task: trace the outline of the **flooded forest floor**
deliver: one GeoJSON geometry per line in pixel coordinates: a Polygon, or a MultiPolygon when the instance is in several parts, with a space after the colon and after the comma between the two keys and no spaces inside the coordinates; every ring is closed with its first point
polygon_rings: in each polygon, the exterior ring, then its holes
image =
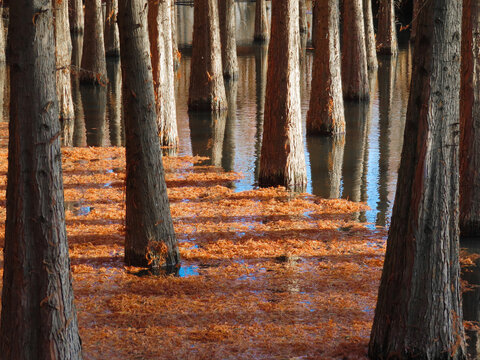
{"type": "MultiPolygon", "coordinates": [[[[66,219],[77,309],[85,359],[361,359],[365,358],[383,260],[386,232],[382,230],[370,230],[355,220],[359,211],[365,210],[366,205],[342,200],[326,200],[307,194],[291,196],[283,189],[268,189],[234,192],[228,186],[241,175],[206,166],[193,166],[201,159],[188,157],[164,158],[168,191],[183,265],[176,276],[137,276],[138,269],[124,266],[125,168],[124,148],[63,148],[66,219]]],[[[7,131],[5,123],[0,123],[0,136],[0,242],[3,247],[7,162],[7,131]]],[[[3,270],[3,255],[0,255],[0,265],[3,270]]]]}

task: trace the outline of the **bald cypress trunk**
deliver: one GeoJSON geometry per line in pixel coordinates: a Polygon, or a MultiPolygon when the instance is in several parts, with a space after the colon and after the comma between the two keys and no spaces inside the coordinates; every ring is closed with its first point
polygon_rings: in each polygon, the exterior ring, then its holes
{"type": "Polygon", "coordinates": [[[120,50],[119,33],[117,20],[118,12],[118,0],[107,0],[106,5],[106,19],[104,32],[105,48],[105,55],[108,57],[120,57],[120,50]]]}
{"type": "Polygon", "coordinates": [[[119,0],[119,21],[121,50],[122,81],[126,140],[126,221],[125,262],[130,265],[156,268],[165,265],[169,267],[179,264],[179,253],[171,216],[164,175],[164,171],[156,123],[155,98],[149,51],[147,19],[147,0],[119,0]]]}
{"type": "Polygon", "coordinates": [[[458,169],[460,68],[461,2],[447,0],[425,1],[419,16],[413,68],[412,83],[405,127],[404,144],[398,178],[397,190],[387,245],[386,254],[369,348],[370,359],[398,358],[403,359],[466,359],[465,351],[460,285],[458,210],[458,169]]]}
{"type": "MultiPolygon", "coordinates": [[[[0,6],[0,64],[6,61],[6,40],[5,27],[3,17],[3,7],[0,6]]],[[[0,1],[0,5],[2,4],[2,1],[0,1]]]]}
{"type": "Polygon", "coordinates": [[[478,171],[480,167],[480,71],[480,6],[476,0],[464,0],[463,24],[462,33],[462,63],[460,123],[461,138],[460,143],[460,228],[462,236],[480,236],[480,175],[478,171]]]}
{"type": "Polygon", "coordinates": [[[312,78],[312,86],[309,109],[307,116],[307,132],[310,136],[314,134],[331,135],[345,132],[345,121],[343,103],[343,98],[341,84],[340,54],[339,15],[339,0],[317,0],[316,5],[318,8],[319,14],[314,25],[318,36],[317,41],[317,49],[315,53],[312,78]]]}
{"type": "Polygon", "coordinates": [[[171,14],[172,44],[172,48],[173,64],[175,72],[178,69],[180,62],[181,55],[178,49],[177,28],[177,8],[175,4],[175,0],[170,0],[171,4],[170,8],[171,10],[171,14]]]}
{"type": "Polygon", "coordinates": [[[306,1],[304,0],[299,0],[299,30],[301,34],[303,33],[307,33],[308,29],[306,14],[307,9],[306,8],[306,1]]]}
{"type": "Polygon", "coordinates": [[[106,85],[106,65],[104,39],[103,20],[101,0],[85,0],[85,24],[83,46],[81,68],[80,76],[82,82],[106,85]]]}
{"type": "Polygon", "coordinates": [[[301,128],[299,48],[298,0],[287,0],[272,3],[272,32],[268,55],[267,86],[266,93],[263,136],[260,163],[259,186],[268,186],[283,185],[292,190],[304,191],[306,184],[306,168],[301,128]]]}
{"type": "Polygon", "coordinates": [[[269,37],[269,30],[267,13],[266,8],[266,0],[256,0],[255,17],[254,37],[254,41],[259,42],[264,42],[268,41],[269,37]]]}
{"type": "Polygon", "coordinates": [[[379,0],[378,22],[377,43],[377,50],[379,54],[392,55],[396,55],[398,52],[398,48],[396,31],[395,16],[395,0],[379,0]]]}
{"type": "Polygon", "coordinates": [[[79,337],[72,285],[65,222],[60,143],[60,129],[56,87],[55,38],[53,23],[52,0],[18,0],[10,2],[10,36],[11,92],[9,132],[9,154],[7,196],[7,215],[5,235],[4,262],[0,340],[0,357],[6,360],[13,359],[81,359],[81,343],[79,337]]]}
{"type": "Polygon", "coordinates": [[[369,70],[374,70],[378,68],[378,63],[376,49],[376,42],[374,30],[373,18],[372,9],[372,5],[371,0],[363,0],[364,25],[365,29],[366,50],[367,56],[367,66],[369,70]]]}
{"type": "Polygon", "coordinates": [[[344,98],[348,100],[365,100],[369,99],[369,92],[368,73],[364,26],[362,0],[343,0],[343,21],[342,44],[342,81],[344,98]]]}
{"type": "Polygon", "coordinates": [[[219,26],[217,0],[196,0],[194,3],[194,23],[190,80],[188,106],[189,110],[212,111],[219,111],[227,109],[227,104],[223,77],[219,26]]]}
{"type": "Polygon", "coordinates": [[[71,146],[73,141],[74,104],[73,106],[71,79],[71,60],[72,46],[68,16],[68,2],[64,1],[60,2],[56,0],[52,0],[52,5],[54,9],[55,23],[56,64],[56,73],[57,95],[59,110],[59,118],[62,125],[63,131],[62,139],[63,145],[71,146]]]}
{"type": "Polygon", "coordinates": [[[236,28],[235,5],[235,0],[218,0],[220,29],[222,54],[223,74],[224,78],[236,80],[238,77],[238,67],[236,43],[236,28]]]}
{"type": "Polygon", "coordinates": [[[75,34],[79,34],[84,32],[84,21],[83,0],[68,0],[69,6],[68,5],[69,10],[69,19],[70,31],[75,34]]]}
{"type": "Polygon", "coordinates": [[[148,23],[153,77],[156,100],[156,105],[158,132],[160,136],[160,144],[170,148],[174,153],[178,146],[178,135],[176,113],[176,106],[174,90],[174,74],[171,32],[171,0],[153,0],[149,2],[148,17],[148,23]]]}

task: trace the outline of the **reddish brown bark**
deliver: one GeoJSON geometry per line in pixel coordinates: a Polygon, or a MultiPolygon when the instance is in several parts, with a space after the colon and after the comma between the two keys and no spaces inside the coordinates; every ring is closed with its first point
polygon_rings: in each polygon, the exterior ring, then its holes
{"type": "Polygon", "coordinates": [[[390,55],[396,55],[398,52],[398,47],[396,31],[395,16],[395,0],[380,0],[379,3],[378,20],[377,43],[377,51],[379,54],[390,55]]]}
{"type": "Polygon", "coordinates": [[[306,185],[306,169],[301,128],[300,92],[299,75],[299,45],[298,0],[288,0],[272,3],[272,30],[268,56],[267,86],[266,93],[263,136],[260,162],[259,185],[264,186],[285,185],[288,189],[303,191],[306,185]]]}
{"type": "Polygon", "coordinates": [[[413,79],[408,106],[402,155],[398,178],[397,190],[387,244],[386,254],[369,348],[370,359],[466,359],[465,352],[460,283],[458,212],[458,169],[460,64],[461,2],[447,0],[425,1],[419,16],[413,68],[413,79]]]}
{"type": "Polygon", "coordinates": [[[460,128],[461,134],[460,149],[460,228],[462,236],[480,236],[480,175],[478,170],[480,166],[480,83],[480,6],[476,0],[463,0],[464,7],[462,33],[462,71],[461,86],[460,128]]]}

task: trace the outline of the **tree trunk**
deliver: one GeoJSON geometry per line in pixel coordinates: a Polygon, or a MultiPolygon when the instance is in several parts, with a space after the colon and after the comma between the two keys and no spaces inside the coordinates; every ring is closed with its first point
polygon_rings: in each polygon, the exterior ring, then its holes
{"type": "Polygon", "coordinates": [[[236,42],[236,28],[235,5],[235,0],[218,0],[221,44],[222,52],[223,75],[225,79],[229,79],[236,80],[238,77],[238,68],[236,42]]]}
{"type": "Polygon", "coordinates": [[[402,155],[384,266],[369,348],[370,359],[400,358],[405,359],[466,359],[465,351],[460,286],[458,210],[458,170],[460,62],[461,2],[445,0],[423,2],[423,9],[419,15],[412,78],[416,79],[412,84],[408,106],[402,155]]]}
{"type": "Polygon", "coordinates": [[[175,151],[178,146],[178,135],[176,113],[176,107],[174,90],[174,76],[171,31],[171,23],[170,19],[171,15],[171,0],[153,0],[149,2],[148,17],[148,22],[153,79],[156,99],[157,123],[161,146],[169,147],[175,151]]]}
{"type": "Polygon", "coordinates": [[[9,134],[9,153],[7,199],[7,215],[5,236],[3,286],[0,337],[0,352],[2,359],[81,359],[81,342],[79,337],[73,292],[65,224],[60,137],[61,132],[58,116],[55,69],[55,38],[53,24],[52,0],[17,0],[10,2],[9,61],[11,65],[11,92],[9,134]]]}
{"type": "Polygon", "coordinates": [[[266,89],[267,67],[268,63],[267,61],[268,45],[264,44],[259,44],[254,47],[255,55],[255,73],[256,95],[256,122],[255,145],[255,181],[258,182],[260,167],[260,162],[262,142],[264,113],[265,105],[266,89]]]}
{"type": "Polygon", "coordinates": [[[315,48],[316,48],[316,44],[315,46],[317,36],[316,32],[316,28],[314,24],[318,23],[316,19],[321,15],[318,12],[317,0],[312,0],[312,34],[311,39],[312,47],[315,48]]]}
{"type": "Polygon", "coordinates": [[[105,87],[106,83],[106,67],[103,24],[101,0],[85,0],[85,29],[83,47],[83,52],[80,75],[82,82],[99,84],[105,87]]]}
{"type": "Polygon", "coordinates": [[[412,20],[411,22],[412,26],[410,34],[410,41],[415,41],[416,32],[417,26],[417,19],[419,11],[419,8],[421,0],[412,0],[413,3],[412,20]]]}
{"type": "Polygon", "coordinates": [[[122,146],[124,145],[122,133],[122,115],[121,76],[120,60],[117,61],[109,61],[107,64],[107,71],[109,82],[108,81],[107,104],[107,110],[109,122],[109,126],[110,142],[112,146],[122,146]]]}
{"type": "Polygon", "coordinates": [[[316,134],[323,135],[332,135],[345,132],[345,125],[344,108],[341,84],[340,51],[339,20],[339,0],[316,0],[316,6],[319,11],[315,26],[317,35],[317,51],[315,51],[312,79],[311,92],[309,110],[307,116],[307,134],[312,135],[316,134]]]}
{"type": "MultiPolygon", "coordinates": [[[[0,6],[0,63],[4,63],[6,60],[6,40],[5,27],[3,17],[3,7],[0,6]]],[[[0,1],[0,5],[2,5],[2,1],[0,1]]]]}
{"type": "Polygon", "coordinates": [[[272,32],[268,55],[267,86],[266,93],[263,137],[260,164],[259,185],[266,186],[285,185],[288,189],[302,191],[306,188],[306,169],[302,136],[301,119],[299,69],[299,47],[298,0],[286,0],[272,3],[272,32]]]}
{"type": "Polygon", "coordinates": [[[63,132],[62,137],[62,144],[66,146],[71,146],[73,139],[74,107],[73,103],[71,81],[71,66],[72,43],[69,29],[68,10],[68,3],[65,1],[60,2],[56,0],[52,0],[52,4],[54,11],[54,16],[56,52],[56,73],[57,95],[59,110],[59,119],[62,125],[63,132]]]}
{"type": "Polygon", "coordinates": [[[301,34],[303,33],[307,33],[308,29],[306,14],[306,0],[299,0],[299,30],[301,34]]]}
{"type": "Polygon", "coordinates": [[[171,0],[171,18],[172,40],[172,48],[173,60],[174,70],[176,71],[178,68],[180,64],[181,55],[178,49],[178,45],[177,24],[177,8],[175,4],[175,0],[171,0]]]}
{"type": "Polygon", "coordinates": [[[119,22],[121,49],[122,82],[126,141],[126,222],[125,262],[129,265],[157,268],[165,263],[167,267],[175,267],[179,262],[179,253],[171,216],[164,175],[164,171],[156,123],[155,98],[149,51],[147,24],[146,0],[119,0],[119,22]]]}
{"type": "Polygon", "coordinates": [[[480,175],[478,171],[480,167],[480,63],[480,6],[477,1],[464,0],[462,36],[462,69],[460,101],[460,128],[461,134],[460,151],[460,228],[462,236],[480,236],[480,175]]]}
{"type": "Polygon", "coordinates": [[[105,55],[108,57],[120,57],[120,50],[119,33],[117,20],[118,12],[118,0],[107,0],[106,5],[106,20],[104,33],[105,43],[105,55]]]}
{"type": "Polygon", "coordinates": [[[396,33],[395,14],[395,0],[379,0],[378,21],[377,44],[377,51],[379,54],[390,55],[397,55],[398,51],[397,37],[396,33]]]}
{"type": "Polygon", "coordinates": [[[235,128],[237,123],[237,119],[236,115],[237,111],[237,97],[238,81],[230,81],[225,84],[227,100],[228,102],[228,109],[226,118],[225,123],[225,135],[223,147],[222,162],[222,168],[227,172],[231,171],[235,171],[235,128]]]}
{"type": "Polygon", "coordinates": [[[376,42],[374,30],[373,18],[372,9],[372,5],[371,0],[363,0],[364,25],[365,27],[366,50],[367,56],[367,66],[369,70],[374,70],[378,68],[378,63],[376,49],[376,42]]]}
{"type": "Polygon", "coordinates": [[[69,19],[70,31],[74,34],[80,34],[84,32],[84,21],[83,0],[69,0],[69,19]]]}
{"type": "Polygon", "coordinates": [[[191,65],[190,82],[188,105],[189,110],[210,111],[219,111],[227,109],[227,104],[222,71],[221,49],[218,16],[217,0],[196,0],[194,3],[194,23],[191,65]]]}
{"type": "Polygon", "coordinates": [[[254,37],[254,41],[259,42],[264,42],[268,41],[269,37],[269,33],[268,20],[266,8],[266,0],[256,0],[255,17],[254,37]]]}
{"type": "Polygon", "coordinates": [[[348,100],[369,100],[368,69],[367,65],[363,13],[362,0],[344,0],[343,5],[343,22],[342,45],[342,81],[344,98],[348,100]]]}

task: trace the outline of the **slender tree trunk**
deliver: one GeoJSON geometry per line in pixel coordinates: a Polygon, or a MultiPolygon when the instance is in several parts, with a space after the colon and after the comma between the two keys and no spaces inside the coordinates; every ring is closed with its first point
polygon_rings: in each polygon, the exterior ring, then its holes
{"type": "Polygon", "coordinates": [[[105,53],[107,57],[120,57],[120,45],[118,25],[117,21],[118,11],[118,0],[107,0],[106,5],[106,20],[104,33],[105,43],[105,53]]]}
{"type": "Polygon", "coordinates": [[[398,51],[397,37],[396,33],[395,14],[395,0],[379,0],[378,22],[377,43],[377,51],[379,54],[392,55],[397,55],[398,51]]]}
{"type": "Polygon", "coordinates": [[[111,61],[107,62],[107,71],[109,82],[108,81],[107,104],[107,110],[109,122],[109,126],[110,142],[112,146],[123,146],[122,127],[122,110],[121,81],[121,73],[120,60],[117,61],[111,61]]]}
{"type": "Polygon", "coordinates": [[[342,45],[342,81],[344,98],[348,100],[369,100],[368,69],[367,64],[363,14],[362,0],[343,0],[343,22],[342,45]]]}
{"type": "Polygon", "coordinates": [[[268,186],[283,185],[292,190],[304,191],[306,184],[306,169],[301,127],[300,89],[299,76],[299,47],[298,0],[287,0],[272,3],[272,32],[268,55],[267,86],[266,93],[263,137],[260,163],[259,186],[268,186]]]}
{"type": "Polygon", "coordinates": [[[236,80],[238,77],[238,68],[236,42],[236,28],[235,5],[235,0],[218,0],[220,29],[222,53],[223,73],[225,79],[231,79],[236,80]]]}
{"type": "Polygon", "coordinates": [[[60,2],[56,0],[52,0],[52,5],[54,10],[54,14],[56,54],[56,73],[57,95],[59,110],[59,118],[63,128],[62,141],[63,145],[68,146],[72,146],[74,114],[74,107],[72,98],[71,75],[71,66],[72,43],[69,29],[68,10],[68,2],[64,1],[60,2]]]}
{"type": "Polygon", "coordinates": [[[369,70],[374,70],[378,68],[378,63],[376,49],[376,42],[374,30],[373,18],[372,9],[372,5],[371,0],[363,0],[364,25],[365,27],[366,50],[367,56],[367,66],[369,70]]]}
{"type": "Polygon", "coordinates": [[[317,23],[317,20],[316,20],[319,16],[320,15],[318,12],[317,0],[312,0],[312,39],[311,37],[312,47],[315,48],[316,48],[316,44],[315,46],[317,36],[315,24],[317,23]]]}
{"type": "Polygon", "coordinates": [[[254,47],[255,53],[255,73],[256,95],[256,122],[255,145],[255,181],[258,181],[260,169],[260,162],[262,142],[264,113],[265,105],[266,89],[267,67],[268,63],[267,59],[268,49],[268,45],[264,44],[259,44],[254,47]]]}
{"type": "Polygon", "coordinates": [[[307,116],[307,133],[310,135],[316,134],[327,135],[332,135],[345,132],[345,122],[343,98],[341,84],[340,51],[339,18],[339,0],[317,0],[316,5],[318,8],[319,14],[314,25],[318,34],[317,43],[317,50],[314,57],[314,63],[312,77],[312,85],[309,109],[307,116]]]}
{"type": "Polygon", "coordinates": [[[9,153],[7,199],[7,215],[5,235],[3,287],[0,335],[0,353],[2,359],[81,359],[81,342],[79,337],[72,285],[65,222],[60,143],[60,129],[56,87],[55,39],[53,23],[52,0],[17,0],[10,2],[10,23],[9,40],[11,72],[11,92],[9,134],[9,153]]]}
{"type": "Polygon", "coordinates": [[[460,128],[461,134],[460,151],[460,228],[462,236],[480,236],[480,175],[478,171],[480,167],[480,53],[480,4],[474,0],[463,0],[464,5],[462,35],[462,68],[460,106],[460,128]]]}
{"type": "Polygon", "coordinates": [[[126,223],[125,262],[130,265],[157,268],[165,263],[168,268],[179,264],[179,253],[171,216],[164,175],[164,171],[156,122],[155,97],[149,52],[149,46],[147,24],[147,0],[119,0],[119,22],[121,50],[122,81],[126,139],[126,223]]]}
{"type": "Polygon", "coordinates": [[[84,82],[106,85],[106,63],[105,56],[104,35],[101,0],[85,0],[85,29],[83,47],[83,52],[80,76],[81,74],[81,81],[84,82]]]}
{"type": "Polygon", "coordinates": [[[306,14],[306,0],[299,0],[299,30],[301,34],[303,33],[307,33],[308,29],[306,14]]]}
{"type": "Polygon", "coordinates": [[[412,82],[407,114],[402,156],[384,266],[369,348],[370,359],[398,358],[403,359],[466,359],[465,351],[460,285],[458,210],[458,170],[460,63],[460,43],[462,6],[461,2],[446,0],[424,1],[419,17],[412,78],[417,80],[412,82]]]}
{"type": "Polygon", "coordinates": [[[259,42],[264,42],[268,41],[269,37],[269,33],[268,20],[266,8],[266,0],[256,0],[255,17],[254,37],[254,41],[259,42]]]}
{"type": "Polygon", "coordinates": [[[194,3],[194,23],[190,80],[189,96],[188,105],[189,110],[212,111],[217,111],[226,110],[227,105],[222,70],[221,48],[218,15],[217,0],[196,0],[194,3]]]}
{"type": "Polygon", "coordinates": [[[80,34],[84,32],[84,21],[83,0],[69,0],[69,19],[70,31],[75,34],[80,34]]]}
{"type": "Polygon", "coordinates": [[[171,2],[171,18],[172,40],[172,50],[173,58],[174,70],[176,71],[178,68],[180,64],[181,55],[178,49],[178,45],[177,24],[177,8],[175,4],[175,0],[170,0],[171,2]]]}
{"type": "Polygon", "coordinates": [[[3,9],[2,5],[3,1],[0,1],[0,63],[4,63],[6,60],[6,40],[5,27],[3,17],[3,9]]]}
{"type": "Polygon", "coordinates": [[[148,22],[153,79],[156,99],[157,123],[161,146],[165,146],[175,149],[178,147],[178,135],[176,113],[176,107],[174,89],[174,76],[171,31],[171,24],[170,19],[171,15],[170,0],[153,0],[149,2],[148,17],[148,22]]]}
{"type": "Polygon", "coordinates": [[[410,41],[415,41],[415,39],[417,28],[417,19],[419,11],[419,6],[421,2],[421,0],[412,0],[413,2],[413,6],[412,19],[411,26],[410,41]]]}
{"type": "Polygon", "coordinates": [[[222,162],[222,168],[226,171],[235,171],[235,133],[237,105],[238,81],[230,81],[225,84],[227,98],[228,104],[228,109],[226,118],[225,123],[225,135],[223,147],[222,162]]]}

